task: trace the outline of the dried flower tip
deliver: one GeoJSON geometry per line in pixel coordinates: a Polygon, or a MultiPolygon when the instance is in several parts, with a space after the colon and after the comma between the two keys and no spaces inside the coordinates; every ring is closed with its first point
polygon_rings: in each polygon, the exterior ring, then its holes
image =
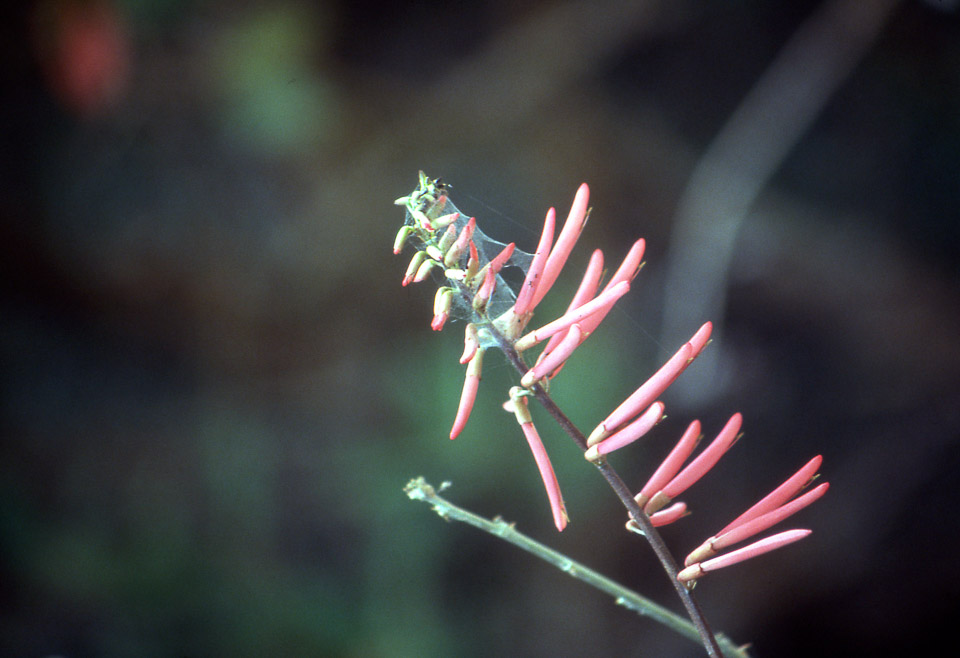
{"type": "Polygon", "coordinates": [[[584,319],[611,306],[621,297],[629,291],[629,283],[621,282],[609,290],[605,291],[594,299],[582,305],[573,311],[568,313],[519,339],[514,346],[519,352],[529,348],[561,331],[565,330],[584,319]]]}
{"type": "Polygon", "coordinates": [[[681,582],[690,583],[701,577],[704,573],[717,570],[755,557],[800,540],[809,535],[811,531],[807,529],[796,529],[783,532],[764,539],[737,550],[687,567],[678,574],[678,578],[681,582]]]}
{"type": "Polygon", "coordinates": [[[492,269],[486,269],[486,273],[483,282],[474,297],[472,303],[474,310],[482,315],[485,311],[496,284],[496,275],[492,269]]]}
{"type": "Polygon", "coordinates": [[[533,310],[532,303],[538,286],[540,285],[551,247],[555,228],[555,209],[551,207],[547,213],[541,237],[525,279],[521,287],[514,305],[514,311],[519,317],[533,310]]]}
{"type": "Polygon", "coordinates": [[[479,347],[479,337],[477,327],[474,323],[468,323],[465,328],[465,336],[464,340],[465,346],[464,352],[460,358],[460,364],[466,363],[472,359],[476,353],[479,347]]]}
{"type": "Polygon", "coordinates": [[[730,530],[719,533],[705,542],[688,556],[684,562],[688,565],[702,561],[712,557],[719,552],[766,530],[813,503],[824,495],[829,487],[829,483],[823,483],[809,492],[782,506],[734,527],[730,530]]]}
{"type": "Polygon", "coordinates": [[[521,378],[521,386],[530,387],[537,381],[547,376],[562,365],[571,355],[576,348],[581,344],[582,333],[579,325],[574,323],[566,333],[564,338],[548,356],[540,361],[521,378]]]}
{"type": "Polygon", "coordinates": [[[587,460],[596,462],[600,456],[608,454],[629,444],[643,436],[653,428],[663,417],[664,405],[660,402],[655,402],[637,419],[609,438],[595,445],[588,448],[584,455],[587,460]]]}
{"type": "Polygon", "coordinates": [[[418,250],[411,259],[402,282],[402,286],[405,286],[412,282],[419,268],[426,258],[426,254],[422,251],[418,250]]]}
{"type": "Polygon", "coordinates": [[[776,509],[788,501],[814,478],[822,462],[822,456],[818,455],[812,459],[782,484],[718,532],[717,534],[721,535],[760,516],[776,509]]]}
{"type": "Polygon", "coordinates": [[[484,349],[478,349],[468,364],[460,402],[457,413],[450,435],[450,440],[455,439],[463,429],[468,419],[475,401],[481,377],[484,349]]]}
{"type": "Polygon", "coordinates": [[[426,279],[434,268],[439,266],[439,263],[435,260],[429,258],[424,260],[418,268],[413,280],[414,283],[421,282],[426,279]]]}
{"type": "Polygon", "coordinates": [[[564,225],[548,258],[541,279],[529,308],[533,308],[537,306],[555,282],[585,225],[588,218],[589,187],[584,183],[579,187],[564,225]]]}
{"type": "Polygon", "coordinates": [[[663,492],[666,496],[672,499],[684,492],[710,470],[736,441],[742,422],[742,415],[738,413],[733,415],[711,444],[664,487],[663,492]]]}
{"type": "Polygon", "coordinates": [[[400,228],[396,236],[393,247],[393,253],[396,255],[401,252],[407,240],[414,230],[413,226],[405,225],[400,228]]]}
{"type": "MultiPolygon", "coordinates": [[[[432,222],[434,227],[439,230],[440,229],[445,228],[451,225],[460,217],[459,213],[456,212],[448,214],[439,217],[432,222]]],[[[448,198],[444,196],[440,198],[443,202],[443,206],[448,198]]],[[[442,209],[442,205],[438,201],[438,209],[442,209]]]]}
{"type": "Polygon", "coordinates": [[[654,473],[639,493],[635,498],[638,505],[643,506],[672,479],[680,470],[683,464],[692,453],[701,437],[701,427],[699,421],[694,420],[688,427],[678,442],[654,473]]]}
{"type": "Polygon", "coordinates": [[[701,350],[711,332],[712,324],[708,321],[696,333],[693,338],[682,346],[666,363],[621,404],[601,423],[595,428],[588,438],[587,445],[594,445],[608,436],[620,426],[645,408],[668,388],[686,368],[699,351],[692,341],[695,341],[701,350]]]}
{"type": "Polygon", "coordinates": [[[457,238],[451,247],[446,252],[444,263],[448,268],[455,268],[459,263],[461,257],[467,251],[469,243],[475,230],[476,224],[476,219],[472,216],[461,230],[457,238]]]}
{"type": "Polygon", "coordinates": [[[512,387],[511,392],[511,398],[514,412],[532,452],[547,493],[552,512],[555,525],[560,532],[564,529],[569,520],[554,470],[542,442],[530,416],[526,399],[519,387],[512,387]]]}

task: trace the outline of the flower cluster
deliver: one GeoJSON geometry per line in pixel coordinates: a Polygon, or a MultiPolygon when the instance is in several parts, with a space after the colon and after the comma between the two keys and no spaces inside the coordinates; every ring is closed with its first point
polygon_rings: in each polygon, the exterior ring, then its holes
{"type": "MultiPolygon", "coordinates": [[[[432,329],[441,330],[452,314],[467,321],[461,363],[468,364],[461,399],[449,438],[454,439],[464,428],[477,396],[485,350],[492,346],[521,354],[546,340],[545,346],[511,392],[504,408],[514,413],[529,444],[546,489],[557,529],[563,531],[568,519],[556,476],[527,407],[527,397],[558,374],[567,360],[599,325],[619,298],[627,293],[641,266],[645,242],[637,239],[606,284],[601,283],[605,259],[599,249],[593,252],[575,295],[562,316],[531,331],[526,331],[538,305],[556,281],[589,217],[589,189],[585,183],[578,189],[565,222],[555,241],[556,213],[552,207],[547,213],[538,246],[532,255],[494,241],[483,234],[473,217],[465,218],[448,199],[449,186],[420,172],[419,186],[411,194],[395,201],[406,209],[406,220],[393,245],[397,255],[409,241],[417,248],[401,284],[424,281],[436,271],[445,278],[435,297],[432,329]],[[525,278],[516,294],[501,277],[502,269],[513,266],[525,269],[525,278]]],[[[776,535],[719,557],[717,552],[759,533],[819,498],[828,489],[826,483],[790,501],[814,476],[820,463],[819,456],[770,494],[689,555],[679,578],[689,585],[705,573],[800,539],[810,531],[794,530],[776,535]]],[[[646,435],[663,417],[665,405],[657,399],[709,343],[712,326],[708,321],[652,376],[596,426],[587,439],[584,457],[592,463],[646,435]]],[[[700,422],[693,422],[635,499],[656,526],[669,524],[686,515],[686,504],[673,501],[712,468],[738,438],[742,420],[736,413],[705,450],[682,469],[700,439],[700,422]]]]}

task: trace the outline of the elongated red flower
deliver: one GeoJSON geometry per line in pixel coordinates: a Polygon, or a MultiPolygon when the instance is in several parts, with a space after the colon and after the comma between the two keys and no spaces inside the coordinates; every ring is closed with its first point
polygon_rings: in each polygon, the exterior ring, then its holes
{"type": "Polygon", "coordinates": [[[708,341],[713,325],[708,321],[657,372],[646,381],[593,430],[587,441],[588,446],[594,445],[608,436],[630,419],[645,409],[668,388],[702,350],[708,341]]]}
{"type": "Polygon", "coordinates": [[[706,448],[702,452],[649,499],[644,506],[644,511],[648,514],[652,514],[665,506],[695,483],[714,467],[719,460],[733,444],[737,440],[742,422],[742,416],[738,413],[733,415],[711,444],[706,448]]]}
{"type": "Polygon", "coordinates": [[[706,573],[739,563],[800,540],[809,535],[812,531],[808,529],[795,529],[782,532],[726,554],[698,563],[693,564],[680,571],[677,578],[689,586],[706,573]]]}
{"type": "Polygon", "coordinates": [[[514,346],[518,351],[523,351],[587,318],[598,312],[609,308],[621,297],[629,291],[629,283],[625,281],[619,283],[611,289],[602,293],[592,300],[517,340],[514,346]]]}
{"type": "Polygon", "coordinates": [[[463,429],[468,419],[473,407],[477,394],[481,377],[484,349],[477,349],[470,361],[467,369],[459,407],[450,435],[451,440],[456,438],[463,429]]]}
{"type": "Polygon", "coordinates": [[[689,554],[685,560],[687,566],[711,558],[719,552],[766,530],[811,504],[823,496],[829,488],[829,483],[822,483],[810,491],[794,499],[789,500],[813,479],[822,459],[818,455],[782,484],[689,554]]]}
{"type": "Polygon", "coordinates": [[[524,389],[514,386],[510,391],[510,406],[527,440],[532,452],[547,493],[551,508],[555,525],[560,532],[564,529],[569,520],[554,470],[538,433],[533,423],[528,407],[524,389]]]}
{"type": "Polygon", "coordinates": [[[663,418],[664,406],[662,402],[655,402],[635,420],[605,440],[588,448],[583,455],[589,461],[597,461],[601,456],[619,449],[633,442],[646,434],[663,418]]]}

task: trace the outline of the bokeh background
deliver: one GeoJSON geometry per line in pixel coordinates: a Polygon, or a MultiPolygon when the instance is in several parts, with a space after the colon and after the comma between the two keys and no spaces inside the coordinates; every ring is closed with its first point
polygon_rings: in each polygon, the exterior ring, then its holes
{"type": "Polygon", "coordinates": [[[647,547],[622,531],[624,512],[600,479],[542,413],[536,416],[565,492],[573,523],[558,537],[522,435],[498,405],[517,376],[492,352],[473,419],[456,443],[446,439],[462,383],[461,324],[430,332],[433,286],[399,287],[406,260],[389,249],[404,215],[391,202],[414,188],[418,168],[453,184],[453,199],[494,237],[532,251],[547,206],[565,212],[579,182],[591,183],[593,214],[565,279],[545,303],[543,317],[564,307],[594,246],[615,263],[637,236],[648,239],[647,263],[634,290],[555,382],[553,392],[572,419],[587,431],[708,318],[717,323],[717,340],[664,398],[670,417],[647,440],[611,461],[638,488],[692,416],[714,433],[734,410],[745,413],[745,438],[686,499],[695,514],[663,534],[681,556],[817,453],[832,491],[792,525],[815,529],[805,542],[706,579],[696,591],[711,623],[761,656],[923,654],[955,624],[960,578],[955,553],[960,455],[960,15],[955,0],[480,2],[50,0],[5,4],[0,41],[0,291],[0,654],[15,656],[313,655],[318,656],[699,655],[696,648],[503,542],[442,520],[400,491],[411,476],[453,481],[448,497],[486,516],[502,514],[527,532],[676,610],[681,609],[647,547]]]}

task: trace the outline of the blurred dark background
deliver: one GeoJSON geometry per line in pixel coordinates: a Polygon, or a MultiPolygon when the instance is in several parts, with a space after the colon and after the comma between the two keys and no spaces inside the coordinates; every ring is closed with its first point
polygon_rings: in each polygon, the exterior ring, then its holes
{"type": "Polygon", "coordinates": [[[590,182],[594,212],[565,278],[544,304],[543,318],[563,309],[594,246],[616,263],[636,236],[648,239],[646,265],[634,290],[555,382],[553,393],[587,432],[708,318],[717,322],[717,340],[664,398],[670,418],[648,439],[611,461],[638,488],[694,414],[714,433],[733,410],[744,412],[746,437],[686,499],[695,514],[663,533],[680,557],[813,456],[822,453],[830,494],[788,526],[815,529],[810,539],[706,579],[696,591],[711,623],[761,656],[923,654],[954,624],[960,581],[956,557],[960,414],[960,17],[956,1],[893,1],[381,2],[53,0],[5,5],[1,29],[0,186],[0,654],[16,656],[316,655],[320,656],[699,655],[697,648],[512,547],[465,526],[446,524],[400,491],[411,476],[454,481],[448,497],[486,516],[501,514],[535,537],[679,611],[680,606],[646,546],[621,530],[626,515],[601,480],[543,414],[535,415],[565,491],[572,524],[558,537],[522,434],[498,405],[517,376],[491,352],[473,419],[456,443],[446,439],[462,383],[462,324],[431,332],[432,286],[399,287],[406,260],[389,249],[404,214],[391,203],[414,188],[418,168],[453,184],[453,199],[494,237],[532,251],[546,207],[565,213],[578,183],[590,182]]]}

